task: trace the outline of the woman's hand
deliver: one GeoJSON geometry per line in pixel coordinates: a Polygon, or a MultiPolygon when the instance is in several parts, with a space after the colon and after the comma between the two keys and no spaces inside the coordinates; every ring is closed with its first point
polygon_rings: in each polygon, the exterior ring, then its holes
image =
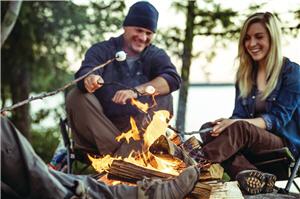
{"type": "Polygon", "coordinates": [[[211,132],[211,136],[216,137],[220,135],[221,132],[225,130],[225,129],[236,121],[238,120],[233,119],[229,119],[221,118],[217,120],[216,120],[213,122],[212,122],[214,126],[213,125],[213,130],[211,132]]]}

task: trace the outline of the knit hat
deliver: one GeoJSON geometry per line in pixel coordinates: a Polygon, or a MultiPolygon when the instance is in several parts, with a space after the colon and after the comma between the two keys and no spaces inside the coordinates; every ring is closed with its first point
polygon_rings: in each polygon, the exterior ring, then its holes
{"type": "Polygon", "coordinates": [[[154,6],[148,2],[144,1],[141,1],[136,3],[131,6],[127,15],[123,23],[123,26],[135,26],[145,28],[151,30],[152,32],[156,32],[157,26],[158,17],[159,13],[158,12],[154,6]]]}

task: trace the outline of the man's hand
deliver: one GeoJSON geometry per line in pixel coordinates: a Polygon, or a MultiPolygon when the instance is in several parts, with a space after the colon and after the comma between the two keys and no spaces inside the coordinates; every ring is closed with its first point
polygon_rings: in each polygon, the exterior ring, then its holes
{"type": "Polygon", "coordinates": [[[211,136],[215,137],[219,136],[221,132],[225,130],[225,129],[236,121],[238,120],[231,119],[227,119],[221,118],[211,123],[215,126],[213,126],[213,130],[211,132],[211,136]]]}
{"type": "Polygon", "coordinates": [[[137,93],[132,90],[120,90],[118,91],[117,91],[112,99],[112,101],[118,104],[126,104],[126,102],[128,99],[137,98],[137,93]]]}
{"type": "Polygon", "coordinates": [[[103,85],[98,84],[100,83],[103,83],[104,81],[101,76],[97,75],[92,75],[94,74],[87,76],[84,80],[84,85],[86,89],[89,93],[92,93],[103,85]]]}

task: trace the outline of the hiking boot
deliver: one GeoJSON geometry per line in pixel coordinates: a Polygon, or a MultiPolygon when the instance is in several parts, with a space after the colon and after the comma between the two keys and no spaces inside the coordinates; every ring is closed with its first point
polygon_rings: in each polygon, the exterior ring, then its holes
{"type": "Polygon", "coordinates": [[[194,166],[191,166],[182,171],[179,176],[175,177],[174,179],[168,180],[144,178],[142,181],[138,181],[137,183],[138,189],[138,198],[148,198],[171,199],[181,199],[183,198],[194,189],[194,187],[197,182],[199,178],[200,173],[200,169],[194,166]]]}
{"type": "Polygon", "coordinates": [[[266,179],[265,181],[266,183],[262,191],[264,193],[269,193],[273,192],[274,187],[275,189],[276,176],[272,174],[268,173],[264,173],[264,175],[266,179]]]}
{"type": "Polygon", "coordinates": [[[239,172],[236,177],[236,179],[238,182],[241,189],[247,193],[252,195],[260,193],[268,193],[273,192],[273,189],[275,185],[276,180],[276,176],[272,174],[266,173],[261,172],[256,170],[246,170],[239,172]]]}

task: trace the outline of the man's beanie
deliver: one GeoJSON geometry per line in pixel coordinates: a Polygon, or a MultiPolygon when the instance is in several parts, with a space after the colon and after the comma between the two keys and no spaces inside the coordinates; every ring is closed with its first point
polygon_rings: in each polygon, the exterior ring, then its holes
{"type": "Polygon", "coordinates": [[[158,17],[159,13],[158,12],[154,6],[148,2],[144,1],[141,1],[136,3],[131,6],[127,15],[123,23],[123,26],[135,26],[145,28],[151,30],[152,32],[156,32],[157,26],[158,17]]]}

